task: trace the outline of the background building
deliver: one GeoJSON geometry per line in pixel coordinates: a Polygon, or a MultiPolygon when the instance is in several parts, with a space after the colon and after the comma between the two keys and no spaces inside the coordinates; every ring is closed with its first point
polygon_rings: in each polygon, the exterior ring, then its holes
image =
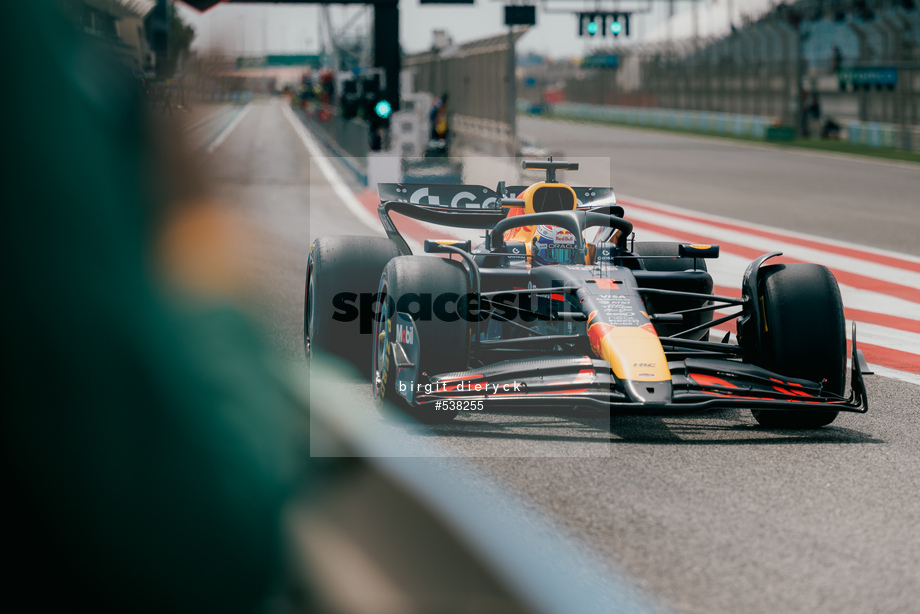
{"type": "Polygon", "coordinates": [[[140,73],[150,72],[155,65],[155,58],[149,47],[143,20],[154,8],[156,4],[155,0],[57,0],[64,11],[82,31],[92,36],[116,54],[125,65],[133,71],[140,73]]]}

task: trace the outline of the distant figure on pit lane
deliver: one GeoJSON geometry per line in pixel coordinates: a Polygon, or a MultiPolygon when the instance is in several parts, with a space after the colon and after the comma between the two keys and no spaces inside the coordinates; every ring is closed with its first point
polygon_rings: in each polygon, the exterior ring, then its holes
{"type": "Polygon", "coordinates": [[[430,113],[431,139],[436,140],[447,140],[449,131],[449,117],[448,94],[444,93],[440,98],[435,101],[430,113]]]}

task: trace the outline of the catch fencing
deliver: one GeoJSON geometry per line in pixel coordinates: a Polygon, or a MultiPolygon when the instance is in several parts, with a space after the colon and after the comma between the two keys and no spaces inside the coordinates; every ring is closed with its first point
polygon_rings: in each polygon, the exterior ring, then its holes
{"type": "Polygon", "coordinates": [[[791,26],[787,14],[780,9],[755,22],[749,22],[729,36],[643,43],[599,52],[617,56],[616,68],[580,69],[563,81],[566,102],[623,107],[651,107],[767,118],[805,133],[809,132],[809,116],[823,124],[829,119],[842,126],[854,126],[853,134],[865,135],[867,131],[885,135],[869,141],[890,143],[905,150],[920,147],[913,135],[920,124],[920,21],[916,9],[908,11],[896,6],[879,9],[871,21],[848,15],[840,19],[829,18],[819,11],[808,14],[808,5],[794,5],[810,16],[797,27],[791,26]],[[875,68],[891,76],[889,82],[847,83],[848,71],[875,68]],[[897,126],[897,134],[893,139],[884,125],[897,126]],[[877,130],[868,125],[883,125],[877,130]]]}
{"type": "Polygon", "coordinates": [[[495,153],[504,153],[515,144],[515,84],[513,78],[514,55],[512,46],[529,28],[516,26],[509,33],[411,55],[403,59],[402,70],[412,74],[413,90],[428,93],[439,97],[447,93],[450,113],[450,128],[454,144],[477,144],[479,149],[487,149],[490,144],[495,153]]]}

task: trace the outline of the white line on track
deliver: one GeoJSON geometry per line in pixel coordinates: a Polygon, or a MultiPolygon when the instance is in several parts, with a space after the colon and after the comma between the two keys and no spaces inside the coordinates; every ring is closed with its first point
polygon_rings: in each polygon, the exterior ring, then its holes
{"type": "Polygon", "coordinates": [[[224,130],[220,132],[213,142],[207,147],[205,151],[210,154],[219,147],[239,124],[251,108],[252,103],[248,103],[227,126],[224,130]]]}
{"type": "Polygon", "coordinates": [[[372,216],[362,205],[329,161],[325,153],[303,124],[294,114],[288,105],[282,104],[282,111],[285,116],[308,151],[311,157],[334,191],[336,195],[356,218],[368,228],[373,230],[378,234],[382,234],[382,229],[380,221],[372,216]]]}
{"type": "Polygon", "coordinates": [[[874,374],[880,376],[898,380],[914,384],[920,386],[920,375],[915,374],[908,372],[900,371],[873,364],[870,367],[874,374]]]}
{"type": "Polygon", "coordinates": [[[219,107],[215,109],[212,109],[210,113],[188,125],[183,126],[182,129],[187,132],[190,132],[201,126],[207,122],[217,118],[223,111],[227,110],[227,107],[219,107]]]}
{"type": "MultiPolygon", "coordinates": [[[[920,350],[920,334],[898,330],[860,321],[857,320],[857,333],[858,343],[864,342],[907,353],[916,354],[917,363],[920,364],[920,354],[917,354],[920,350]]],[[[848,325],[846,329],[847,339],[851,334],[851,329],[848,325]]]]}
{"type": "Polygon", "coordinates": [[[753,231],[765,231],[788,237],[825,244],[833,247],[873,254],[920,264],[920,257],[909,254],[828,238],[816,236],[763,224],[759,224],[717,215],[674,206],[652,200],[622,194],[618,194],[618,200],[625,201],[619,203],[626,209],[627,219],[635,213],[630,207],[630,202],[640,205],[680,215],[690,215],[697,220],[702,222],[709,221],[731,225],[741,230],[746,229],[753,231]]]}

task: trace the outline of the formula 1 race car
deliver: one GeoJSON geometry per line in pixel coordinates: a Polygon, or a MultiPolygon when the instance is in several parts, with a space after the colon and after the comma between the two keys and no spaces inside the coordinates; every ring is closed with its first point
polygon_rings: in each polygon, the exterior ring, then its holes
{"type": "Polygon", "coordinates": [[[741,298],[716,295],[704,260],[718,256],[719,246],[638,241],[611,188],[572,187],[556,180],[557,170],[577,170],[578,164],[550,160],[524,162],[524,168],[545,170],[547,180],[528,186],[423,185],[379,184],[379,215],[388,238],[325,235],[312,244],[306,272],[305,345],[308,358],[319,351],[349,359],[369,376],[380,408],[396,407],[424,423],[446,423],[463,411],[501,405],[595,407],[619,413],[646,414],[690,413],[719,408],[750,408],[759,424],[779,428],[815,428],[831,423],[840,411],[864,413],[868,407],[854,325],[849,393],[845,396],[847,355],[843,309],[837,282],[827,267],[811,264],[769,264],[777,252],[756,258],[743,274],[741,298]],[[426,223],[484,232],[484,241],[474,246],[472,240],[425,240],[425,256],[414,255],[390,217],[395,213],[426,223]],[[711,328],[736,320],[737,336],[710,340],[711,328]]]}

